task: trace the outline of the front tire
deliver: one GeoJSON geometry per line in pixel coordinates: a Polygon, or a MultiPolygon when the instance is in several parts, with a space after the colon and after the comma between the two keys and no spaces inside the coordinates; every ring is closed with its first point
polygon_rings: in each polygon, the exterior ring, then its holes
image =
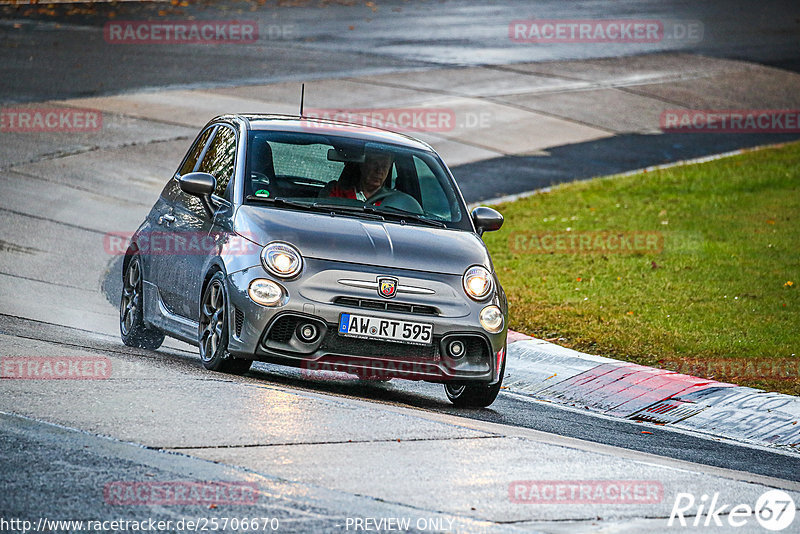
{"type": "Polygon", "coordinates": [[[199,328],[199,346],[201,361],[206,369],[219,372],[234,374],[242,374],[248,371],[252,364],[252,360],[234,359],[228,353],[228,327],[227,298],[224,281],[224,275],[220,272],[216,272],[213,276],[206,287],[201,300],[199,328]]]}
{"type": "Polygon", "coordinates": [[[123,343],[127,346],[152,350],[158,349],[163,343],[165,336],[160,330],[145,325],[143,315],[143,288],[141,259],[137,253],[130,260],[123,276],[123,286],[120,304],[120,332],[123,343]]]}
{"type": "Polygon", "coordinates": [[[507,356],[507,352],[504,348],[504,356],[499,375],[498,381],[494,385],[474,384],[444,384],[446,394],[451,403],[458,407],[469,408],[482,408],[487,407],[494,402],[501,388],[502,384],[507,356]]]}

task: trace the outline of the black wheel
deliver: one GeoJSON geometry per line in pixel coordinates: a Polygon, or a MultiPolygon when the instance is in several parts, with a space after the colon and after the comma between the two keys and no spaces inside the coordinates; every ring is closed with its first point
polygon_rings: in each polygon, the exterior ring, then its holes
{"type": "Polygon", "coordinates": [[[455,406],[469,408],[480,408],[487,407],[493,403],[500,391],[504,374],[507,351],[502,363],[498,382],[492,385],[474,384],[452,384],[446,383],[444,386],[447,397],[455,406]]]}
{"type": "Polygon", "coordinates": [[[134,255],[129,262],[123,277],[123,285],[120,306],[120,332],[123,343],[128,346],[154,350],[160,347],[165,337],[163,333],[159,330],[145,325],[143,317],[143,304],[142,277],[141,260],[138,255],[134,255]]]}
{"type": "Polygon", "coordinates": [[[252,360],[236,359],[232,358],[228,352],[228,329],[227,300],[224,285],[224,275],[218,271],[209,282],[204,292],[201,302],[199,328],[199,346],[201,361],[206,369],[221,372],[235,374],[242,374],[248,371],[252,364],[252,360]]]}

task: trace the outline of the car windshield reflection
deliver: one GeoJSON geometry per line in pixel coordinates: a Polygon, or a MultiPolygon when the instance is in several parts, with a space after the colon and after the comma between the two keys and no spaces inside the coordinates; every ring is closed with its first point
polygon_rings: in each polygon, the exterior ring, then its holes
{"type": "Polygon", "coordinates": [[[464,216],[465,208],[439,158],[432,152],[390,144],[312,133],[293,133],[255,130],[249,134],[246,178],[244,188],[246,202],[289,208],[323,209],[330,211],[369,216],[379,215],[385,219],[435,226],[470,230],[469,220],[464,216]]]}

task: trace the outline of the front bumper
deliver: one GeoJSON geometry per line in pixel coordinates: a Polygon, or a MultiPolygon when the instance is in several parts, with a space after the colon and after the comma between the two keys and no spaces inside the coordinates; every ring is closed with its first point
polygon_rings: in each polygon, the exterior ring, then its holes
{"type": "Polygon", "coordinates": [[[409,272],[307,259],[303,274],[294,281],[274,280],[284,287],[287,297],[283,306],[272,308],[256,304],[246,295],[250,282],[257,278],[271,278],[260,265],[230,274],[227,278],[228,293],[231,304],[229,350],[235,357],[283,364],[311,370],[342,371],[360,375],[441,382],[471,382],[496,383],[505,353],[506,324],[498,334],[490,334],[481,327],[478,317],[481,309],[490,304],[497,304],[506,315],[506,304],[499,286],[494,296],[483,302],[473,302],[462,293],[460,276],[409,272]],[[356,339],[339,335],[337,327],[341,313],[353,313],[383,319],[432,324],[433,336],[431,345],[413,345],[389,341],[356,339]],[[374,281],[381,276],[395,276],[404,287],[427,289],[427,294],[399,294],[393,299],[382,299],[376,291],[342,284],[340,280],[374,281]],[[467,349],[462,357],[454,358],[449,355],[447,345],[455,339],[462,341],[467,349]],[[298,330],[304,324],[313,324],[319,333],[311,342],[301,340],[298,330]],[[385,302],[390,309],[376,309],[385,302]]]}

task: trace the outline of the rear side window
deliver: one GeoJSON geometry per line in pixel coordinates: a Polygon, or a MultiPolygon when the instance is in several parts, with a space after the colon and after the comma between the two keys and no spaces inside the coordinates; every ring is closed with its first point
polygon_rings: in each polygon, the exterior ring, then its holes
{"type": "Polygon", "coordinates": [[[229,128],[220,126],[200,165],[199,172],[205,172],[214,176],[217,181],[217,187],[214,193],[218,196],[223,197],[234,170],[234,163],[236,148],[236,140],[235,133],[229,128]]]}
{"type": "Polygon", "coordinates": [[[204,148],[213,129],[213,127],[207,129],[199,136],[194,145],[190,150],[183,165],[180,169],[179,174],[184,175],[193,171],[198,160],[204,148]]]}

